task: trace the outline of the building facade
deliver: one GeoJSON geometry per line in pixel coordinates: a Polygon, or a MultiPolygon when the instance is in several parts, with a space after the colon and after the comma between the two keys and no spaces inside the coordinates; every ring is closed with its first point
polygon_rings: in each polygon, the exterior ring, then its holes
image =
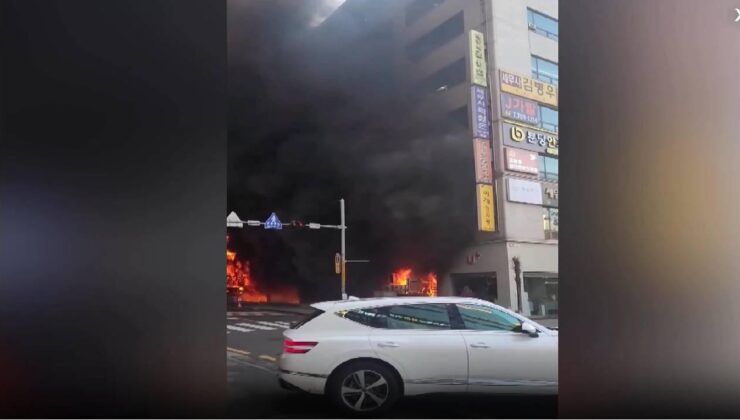
{"type": "Polygon", "coordinates": [[[395,64],[403,84],[410,87],[420,99],[419,106],[424,112],[445,114],[467,127],[469,141],[460,146],[470,148],[471,163],[476,167],[475,187],[477,195],[478,229],[475,243],[458,255],[451,270],[439,283],[439,295],[472,294],[533,316],[556,316],[558,311],[558,16],[558,0],[406,0],[396,2],[393,33],[396,38],[395,64]]]}

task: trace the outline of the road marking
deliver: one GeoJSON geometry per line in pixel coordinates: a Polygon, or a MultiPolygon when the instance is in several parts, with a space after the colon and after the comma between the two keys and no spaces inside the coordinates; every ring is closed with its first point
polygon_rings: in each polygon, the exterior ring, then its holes
{"type": "Polygon", "coordinates": [[[242,328],[230,325],[226,325],[227,329],[236,331],[245,332],[251,332],[255,330],[245,329],[247,328],[242,328]]]}
{"type": "Polygon", "coordinates": [[[277,359],[271,356],[267,355],[261,355],[260,354],[259,359],[267,360],[273,362],[275,362],[277,359]]]}
{"type": "Polygon", "coordinates": [[[277,369],[275,367],[263,365],[244,359],[238,357],[233,355],[227,355],[231,360],[237,363],[245,365],[252,367],[271,373],[277,373],[277,369]]]}
{"type": "Polygon", "coordinates": [[[264,325],[269,326],[280,328],[288,328],[286,327],[290,325],[287,323],[274,322],[262,321],[255,321],[257,322],[264,325]]]}
{"type": "Polygon", "coordinates": [[[272,330],[276,329],[273,327],[269,327],[261,325],[256,324],[246,323],[242,322],[244,323],[237,323],[236,325],[242,326],[245,327],[260,329],[265,330],[272,330]]]}
{"type": "Polygon", "coordinates": [[[227,347],[226,350],[232,352],[246,356],[250,356],[251,354],[250,352],[237,349],[229,347],[227,347]]]}

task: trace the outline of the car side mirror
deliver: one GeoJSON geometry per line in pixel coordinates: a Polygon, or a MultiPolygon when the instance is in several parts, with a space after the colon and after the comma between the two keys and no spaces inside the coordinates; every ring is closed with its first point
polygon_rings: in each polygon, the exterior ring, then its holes
{"type": "Polygon", "coordinates": [[[521,325],[521,332],[527,334],[531,337],[538,337],[539,335],[537,329],[531,324],[527,322],[523,322],[521,325]]]}

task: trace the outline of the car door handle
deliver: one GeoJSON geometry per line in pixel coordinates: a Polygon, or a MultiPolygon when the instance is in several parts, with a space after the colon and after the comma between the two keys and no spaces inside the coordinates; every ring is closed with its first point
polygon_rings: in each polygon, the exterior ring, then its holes
{"type": "Polygon", "coordinates": [[[394,342],[381,342],[377,344],[379,346],[377,347],[388,348],[394,348],[399,347],[399,344],[398,344],[394,342]]]}
{"type": "Polygon", "coordinates": [[[490,348],[490,346],[489,346],[484,343],[475,343],[470,345],[471,348],[490,348]]]}

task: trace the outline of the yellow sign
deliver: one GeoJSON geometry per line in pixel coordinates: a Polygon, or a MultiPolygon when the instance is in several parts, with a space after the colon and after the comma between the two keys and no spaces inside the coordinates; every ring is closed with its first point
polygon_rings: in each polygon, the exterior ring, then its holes
{"type": "Polygon", "coordinates": [[[336,253],[335,256],[335,272],[336,274],[340,274],[341,272],[341,255],[338,253],[336,253]]]}
{"type": "Polygon", "coordinates": [[[494,206],[494,194],[492,185],[482,184],[477,184],[478,210],[478,227],[480,231],[489,232],[494,232],[496,229],[496,220],[494,206]]]}
{"type": "Polygon", "coordinates": [[[482,86],[487,86],[487,67],[485,59],[485,45],[483,33],[471,29],[469,42],[470,44],[470,49],[471,77],[472,83],[482,86]]]}
{"type": "Polygon", "coordinates": [[[501,91],[530,99],[546,104],[557,107],[558,103],[558,87],[529,77],[514,73],[500,70],[500,83],[501,91]]]}

